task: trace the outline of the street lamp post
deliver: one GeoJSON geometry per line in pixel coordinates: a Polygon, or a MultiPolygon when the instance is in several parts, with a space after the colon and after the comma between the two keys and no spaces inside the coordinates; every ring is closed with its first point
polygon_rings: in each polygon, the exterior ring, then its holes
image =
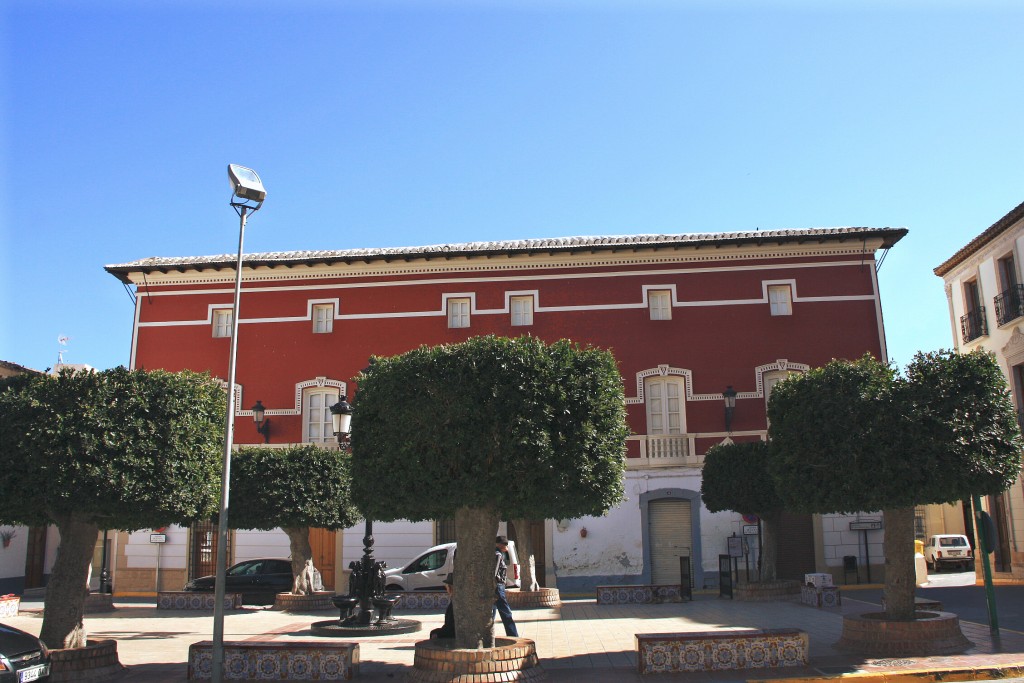
{"type": "Polygon", "coordinates": [[[237,342],[240,315],[239,311],[244,235],[247,215],[258,210],[265,199],[266,192],[258,175],[252,169],[229,163],[228,173],[232,188],[230,204],[239,215],[240,221],[232,315],[232,329],[230,342],[228,388],[228,404],[225,425],[225,442],[222,469],[222,481],[217,540],[214,619],[211,670],[213,683],[220,683],[223,679],[224,649],[224,604],[226,573],[226,548],[227,542],[231,455],[233,444],[237,342]]]}
{"type": "Polygon", "coordinates": [[[731,433],[732,429],[732,421],[736,403],[737,392],[730,384],[722,395],[724,400],[725,414],[725,426],[727,433],[731,433]]]}

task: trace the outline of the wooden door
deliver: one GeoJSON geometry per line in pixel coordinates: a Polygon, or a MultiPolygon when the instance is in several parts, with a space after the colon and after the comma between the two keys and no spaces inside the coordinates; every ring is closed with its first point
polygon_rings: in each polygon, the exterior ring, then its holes
{"type": "Polygon", "coordinates": [[[794,579],[803,582],[804,574],[815,572],[815,548],[812,516],[808,514],[787,513],[782,513],[778,527],[776,576],[780,579],[794,579]]]}
{"type": "Polygon", "coordinates": [[[44,568],[47,533],[47,526],[29,527],[27,546],[25,572],[25,588],[36,588],[44,586],[44,568]]]}
{"type": "Polygon", "coordinates": [[[311,528],[309,532],[310,544],[312,549],[314,565],[321,573],[324,589],[332,592],[336,590],[335,554],[336,550],[336,532],[331,530],[316,528],[311,528]]]}

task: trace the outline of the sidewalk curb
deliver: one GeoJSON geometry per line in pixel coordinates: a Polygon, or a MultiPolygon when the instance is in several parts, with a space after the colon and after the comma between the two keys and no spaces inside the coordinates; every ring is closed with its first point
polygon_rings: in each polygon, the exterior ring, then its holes
{"type": "MultiPolygon", "coordinates": [[[[875,681],[887,683],[942,683],[966,681],[982,681],[1024,677],[1024,660],[1020,663],[1002,666],[989,667],[905,670],[888,672],[860,672],[818,676],[783,678],[772,678],[770,683],[833,683],[838,680],[851,680],[859,683],[863,681],[875,681]]],[[[749,679],[747,683],[764,683],[764,679],[749,679]]]]}

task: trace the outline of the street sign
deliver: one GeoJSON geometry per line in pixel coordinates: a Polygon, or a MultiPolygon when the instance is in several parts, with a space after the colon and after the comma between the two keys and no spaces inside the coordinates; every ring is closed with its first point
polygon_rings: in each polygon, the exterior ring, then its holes
{"type": "Polygon", "coordinates": [[[150,543],[166,543],[167,539],[167,535],[162,533],[154,533],[150,535],[150,543]]]}
{"type": "Polygon", "coordinates": [[[743,535],[758,535],[758,524],[750,524],[748,525],[742,525],[742,531],[743,535]]]}
{"type": "Polygon", "coordinates": [[[878,530],[882,529],[882,522],[878,519],[873,521],[853,521],[849,523],[850,530],[878,530]]]}

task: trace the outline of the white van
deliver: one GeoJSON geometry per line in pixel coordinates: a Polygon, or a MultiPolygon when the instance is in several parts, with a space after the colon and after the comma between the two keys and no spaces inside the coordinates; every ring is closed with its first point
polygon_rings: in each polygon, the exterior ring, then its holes
{"type": "MultiPolygon", "coordinates": [[[[455,543],[448,543],[429,548],[403,567],[389,569],[385,570],[386,591],[445,591],[443,581],[454,569],[455,543]]],[[[520,566],[514,541],[510,541],[505,554],[508,568],[506,579],[506,588],[516,588],[520,586],[520,566]]]]}

